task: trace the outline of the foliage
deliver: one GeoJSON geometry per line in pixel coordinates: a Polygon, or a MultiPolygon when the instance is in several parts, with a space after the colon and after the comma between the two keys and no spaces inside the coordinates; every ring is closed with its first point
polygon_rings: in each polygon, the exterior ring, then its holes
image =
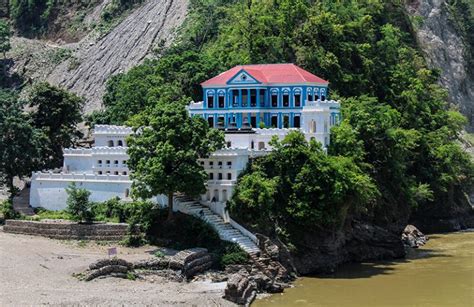
{"type": "Polygon", "coordinates": [[[10,91],[1,90],[0,95],[0,185],[5,185],[9,190],[11,200],[15,195],[18,189],[13,185],[13,180],[16,176],[21,178],[30,174],[39,164],[42,152],[42,145],[45,141],[45,137],[43,133],[35,128],[29,115],[23,111],[24,105],[18,101],[16,94],[10,91]]]}
{"type": "Polygon", "coordinates": [[[56,219],[69,220],[73,220],[73,218],[70,213],[65,210],[59,210],[57,211],[49,210],[42,208],[35,208],[35,215],[31,217],[27,218],[28,219],[37,220],[37,221],[45,219],[56,219]]]}
{"type": "Polygon", "coordinates": [[[228,265],[244,264],[248,262],[249,260],[249,255],[236,244],[226,244],[222,253],[222,256],[220,262],[220,266],[223,268],[228,265]]]}
{"type": "Polygon", "coordinates": [[[12,35],[10,26],[6,21],[2,20],[0,20],[0,51],[3,55],[4,59],[7,51],[11,49],[10,41],[11,33],[12,35]]]}
{"type": "Polygon", "coordinates": [[[257,160],[239,180],[234,196],[228,206],[231,214],[239,220],[250,226],[255,230],[274,235],[279,232],[287,233],[293,240],[301,236],[308,231],[326,228],[335,229],[341,226],[345,221],[347,212],[358,212],[366,208],[377,194],[376,187],[370,178],[350,158],[338,156],[329,156],[323,152],[320,144],[315,141],[307,142],[302,132],[291,132],[280,142],[276,138],[272,140],[273,151],[269,155],[257,160]]]}
{"type": "Polygon", "coordinates": [[[56,1],[46,0],[10,0],[10,13],[15,25],[19,32],[25,35],[29,35],[40,32],[44,30],[47,24],[52,9],[56,1]]]}
{"type": "Polygon", "coordinates": [[[158,195],[163,194],[168,196],[169,217],[171,218],[173,213],[173,194],[178,191],[191,196],[196,196],[205,192],[204,182],[208,178],[203,168],[198,162],[198,158],[207,158],[209,154],[223,146],[224,138],[222,133],[214,129],[210,129],[206,121],[198,117],[190,117],[182,101],[174,102],[160,99],[155,107],[140,114],[129,122],[136,133],[131,135],[127,141],[129,147],[128,151],[129,157],[127,164],[131,171],[132,185],[132,194],[145,199],[158,195]]]}
{"type": "Polygon", "coordinates": [[[78,188],[73,182],[66,190],[68,196],[66,204],[68,205],[66,210],[71,216],[73,220],[80,222],[84,222],[89,223],[93,221],[93,213],[91,209],[91,204],[89,201],[89,197],[91,193],[87,190],[78,188]]]}
{"type": "Polygon", "coordinates": [[[2,215],[2,219],[4,220],[11,219],[16,219],[20,217],[21,215],[17,212],[14,210],[13,205],[11,200],[5,200],[1,202],[0,203],[0,214],[2,215]]]}
{"type": "Polygon", "coordinates": [[[104,21],[108,23],[112,22],[114,18],[116,18],[126,11],[127,10],[131,8],[135,5],[143,2],[143,0],[112,0],[105,8],[102,13],[101,17],[104,21]]]}
{"type": "Polygon", "coordinates": [[[29,93],[27,99],[29,107],[33,109],[32,118],[35,127],[42,130],[48,139],[44,144],[43,153],[42,166],[48,169],[62,166],[62,152],[63,148],[71,147],[75,141],[82,137],[82,133],[77,129],[77,125],[83,120],[81,114],[84,103],[83,99],[63,89],[51,85],[47,83],[37,83],[29,93]]]}

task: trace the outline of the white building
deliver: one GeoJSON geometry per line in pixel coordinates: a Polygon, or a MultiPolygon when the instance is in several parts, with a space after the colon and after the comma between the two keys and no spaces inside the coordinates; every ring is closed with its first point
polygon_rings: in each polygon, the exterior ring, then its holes
{"type": "MultiPolygon", "coordinates": [[[[39,172],[33,173],[30,193],[30,206],[35,207],[42,207],[52,210],[60,210],[66,207],[67,194],[65,189],[72,183],[91,192],[90,201],[105,201],[117,196],[124,200],[130,200],[129,195],[132,183],[129,177],[126,137],[132,133],[131,128],[122,126],[96,125],[93,132],[94,144],[93,148],[64,149],[64,164],[61,172],[57,173],[49,172],[39,172]]],[[[229,128],[225,129],[225,139],[226,147],[212,154],[208,159],[204,159],[200,162],[208,174],[207,191],[201,198],[202,203],[208,205],[217,213],[222,213],[226,201],[231,197],[239,175],[245,168],[250,159],[269,153],[272,149],[269,143],[274,135],[281,139],[292,130],[301,130],[309,141],[312,137],[326,146],[329,141],[329,133],[330,125],[329,116],[331,108],[339,106],[339,102],[331,101],[307,102],[302,112],[302,128],[229,128]]],[[[158,196],[155,201],[166,205],[166,196],[158,196]]]]}
{"type": "MultiPolygon", "coordinates": [[[[327,82],[291,64],[277,64],[273,65],[239,66],[203,83],[205,102],[190,103],[188,109],[191,116],[201,116],[207,120],[210,126],[225,131],[226,147],[212,154],[209,159],[204,159],[200,162],[208,174],[207,191],[201,198],[201,203],[208,206],[217,214],[225,216],[225,203],[232,196],[239,174],[244,170],[250,159],[269,153],[272,149],[269,143],[274,135],[281,139],[292,130],[298,130],[304,133],[307,140],[314,139],[318,141],[325,147],[329,144],[330,128],[340,120],[340,103],[325,99],[328,93],[327,82]],[[255,128],[259,124],[272,128],[255,128]]],[[[92,148],[64,149],[64,166],[60,173],[34,173],[32,177],[30,196],[30,206],[54,210],[65,209],[67,194],[65,189],[72,183],[91,192],[90,201],[105,201],[114,197],[129,200],[131,182],[129,175],[126,137],[132,133],[131,128],[120,126],[96,125],[93,134],[95,143],[92,148]]],[[[156,196],[155,201],[163,205],[167,203],[165,195],[156,196]]]]}

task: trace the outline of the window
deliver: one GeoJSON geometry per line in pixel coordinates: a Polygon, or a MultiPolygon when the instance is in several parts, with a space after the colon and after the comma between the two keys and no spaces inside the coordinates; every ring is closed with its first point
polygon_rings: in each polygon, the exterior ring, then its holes
{"type": "Polygon", "coordinates": [[[223,116],[219,116],[218,119],[218,127],[222,127],[222,129],[225,125],[225,118],[223,116]]]}
{"type": "Polygon", "coordinates": [[[127,166],[127,160],[123,160],[122,163],[124,166],[127,166]]]}
{"type": "Polygon", "coordinates": [[[250,123],[252,128],[256,128],[257,124],[257,117],[255,116],[251,116],[251,121],[250,123]]]}
{"type": "Polygon", "coordinates": [[[213,161],[209,161],[209,166],[212,170],[214,164],[213,161]]]}
{"type": "Polygon", "coordinates": [[[130,192],[128,188],[126,189],[125,190],[125,197],[128,198],[130,193],[128,192],[130,192]]]}
{"type": "Polygon", "coordinates": [[[97,163],[99,165],[103,164],[102,163],[102,160],[98,160],[97,163]]]}
{"type": "Polygon", "coordinates": [[[200,161],[200,165],[203,166],[204,166],[205,162],[204,161],[200,161]]]}
{"type": "Polygon", "coordinates": [[[242,92],[242,107],[247,107],[248,103],[247,104],[248,100],[248,91],[247,89],[243,89],[242,92]]]}
{"type": "Polygon", "coordinates": [[[110,171],[107,171],[106,174],[110,174],[110,171]]]}
{"type": "Polygon", "coordinates": [[[251,144],[251,149],[254,149],[254,142],[252,139],[251,144]]]}
{"type": "Polygon", "coordinates": [[[312,101],[312,97],[311,93],[308,93],[307,99],[308,101],[312,101]]]}
{"type": "Polygon", "coordinates": [[[116,171],[115,170],[114,175],[119,175],[119,173],[120,172],[116,171]]]}
{"type": "Polygon", "coordinates": [[[257,103],[257,90],[255,89],[251,89],[250,92],[250,103],[251,107],[256,107],[257,103]]]}
{"type": "Polygon", "coordinates": [[[114,147],[114,143],[113,140],[109,140],[108,143],[108,147],[114,147]]]}
{"type": "Polygon", "coordinates": [[[260,101],[260,106],[264,107],[265,105],[265,90],[261,89],[260,91],[259,89],[260,101]]]}
{"type": "Polygon", "coordinates": [[[214,126],[214,118],[212,117],[208,117],[208,121],[209,127],[213,128],[214,126]]]}
{"type": "Polygon", "coordinates": [[[276,115],[272,115],[271,120],[271,125],[273,128],[277,128],[278,126],[278,117],[276,115]]]}
{"type": "Polygon", "coordinates": [[[316,128],[317,126],[315,121],[313,120],[308,124],[310,125],[309,129],[310,133],[316,133],[316,128]]]}
{"type": "Polygon", "coordinates": [[[220,108],[224,108],[225,106],[225,98],[222,94],[222,97],[221,94],[218,98],[219,109],[220,108]]]}
{"type": "Polygon", "coordinates": [[[118,140],[118,146],[122,147],[123,145],[123,141],[122,140],[118,140]]]}
{"type": "Polygon", "coordinates": [[[313,96],[315,97],[315,101],[318,101],[319,100],[319,96],[317,95],[313,96]]]}
{"type": "Polygon", "coordinates": [[[283,128],[289,128],[289,117],[288,115],[284,115],[283,118],[283,128]]]}
{"type": "Polygon", "coordinates": [[[325,95],[322,95],[321,98],[322,101],[325,101],[326,99],[325,95]]]}
{"type": "Polygon", "coordinates": [[[272,93],[271,100],[272,107],[277,107],[278,105],[278,97],[276,93],[272,93]]]}
{"type": "Polygon", "coordinates": [[[98,174],[101,175],[104,173],[102,171],[98,171],[98,174]]]}
{"type": "Polygon", "coordinates": [[[299,128],[301,127],[300,116],[295,116],[294,119],[294,126],[295,128],[299,128]]]}
{"type": "Polygon", "coordinates": [[[289,107],[289,95],[287,92],[283,94],[283,106],[285,107],[289,107]]]}
{"type": "Polygon", "coordinates": [[[222,168],[222,161],[218,161],[218,167],[221,168],[222,168]]]}
{"type": "Polygon", "coordinates": [[[213,173],[209,173],[209,180],[213,180],[214,178],[214,174],[213,173]]]}
{"type": "Polygon", "coordinates": [[[106,164],[109,165],[110,165],[110,160],[106,160],[106,164]]]}
{"type": "Polygon", "coordinates": [[[222,180],[223,178],[223,177],[222,173],[218,173],[218,180],[222,180]]]}
{"type": "Polygon", "coordinates": [[[296,107],[300,107],[301,105],[301,95],[299,94],[295,94],[294,99],[295,108],[296,107]]]}
{"type": "Polygon", "coordinates": [[[233,101],[233,107],[238,107],[239,105],[239,92],[238,90],[234,90],[232,91],[233,101]]]}
{"type": "Polygon", "coordinates": [[[123,170],[122,175],[127,175],[127,173],[128,172],[124,171],[123,170]]]}
{"type": "Polygon", "coordinates": [[[232,180],[232,175],[233,174],[229,173],[227,175],[227,180],[232,180]]]}
{"type": "Polygon", "coordinates": [[[207,98],[207,102],[208,108],[213,108],[214,106],[214,97],[212,96],[208,96],[207,98]]]}
{"type": "Polygon", "coordinates": [[[117,160],[115,160],[114,163],[117,167],[119,163],[119,161],[117,160]]]}
{"type": "Polygon", "coordinates": [[[231,148],[232,144],[230,141],[228,142],[227,142],[226,146],[228,147],[226,148],[231,148]]]}
{"type": "Polygon", "coordinates": [[[232,167],[232,163],[233,162],[229,161],[227,163],[228,168],[231,168],[232,167]]]}

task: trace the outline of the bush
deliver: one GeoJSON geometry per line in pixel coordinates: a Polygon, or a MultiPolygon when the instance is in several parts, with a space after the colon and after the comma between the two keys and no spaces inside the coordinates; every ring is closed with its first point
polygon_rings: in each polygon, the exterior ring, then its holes
{"type": "Polygon", "coordinates": [[[220,265],[222,268],[228,265],[243,264],[247,263],[249,260],[249,255],[236,244],[234,243],[224,243],[224,248],[222,253],[220,257],[220,265]]]}
{"type": "Polygon", "coordinates": [[[93,221],[94,216],[92,210],[92,205],[89,201],[90,192],[84,189],[78,189],[74,183],[65,189],[68,195],[67,202],[67,207],[66,212],[70,214],[72,220],[80,222],[84,222],[89,223],[93,221]]]}
{"type": "Polygon", "coordinates": [[[55,219],[72,220],[72,216],[65,210],[61,210],[57,211],[49,210],[42,208],[35,208],[35,216],[31,217],[28,217],[28,219],[36,220],[51,219],[55,219]]]}
{"type": "Polygon", "coordinates": [[[6,200],[2,202],[0,202],[0,215],[2,215],[4,220],[9,219],[15,219],[20,218],[21,215],[17,212],[14,210],[13,205],[11,201],[6,200]]]}

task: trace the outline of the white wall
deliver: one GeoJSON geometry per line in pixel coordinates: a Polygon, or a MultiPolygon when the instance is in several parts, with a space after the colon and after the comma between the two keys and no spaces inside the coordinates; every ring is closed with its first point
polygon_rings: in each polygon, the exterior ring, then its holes
{"type": "Polygon", "coordinates": [[[30,205],[33,207],[42,207],[51,210],[62,210],[66,208],[67,193],[65,189],[73,182],[75,183],[77,187],[85,189],[91,192],[89,200],[96,202],[102,202],[118,196],[122,199],[128,199],[125,197],[126,189],[131,190],[131,181],[127,180],[107,181],[90,180],[86,179],[85,180],[77,179],[71,180],[51,179],[42,179],[34,178],[31,183],[30,196],[30,205]]]}

